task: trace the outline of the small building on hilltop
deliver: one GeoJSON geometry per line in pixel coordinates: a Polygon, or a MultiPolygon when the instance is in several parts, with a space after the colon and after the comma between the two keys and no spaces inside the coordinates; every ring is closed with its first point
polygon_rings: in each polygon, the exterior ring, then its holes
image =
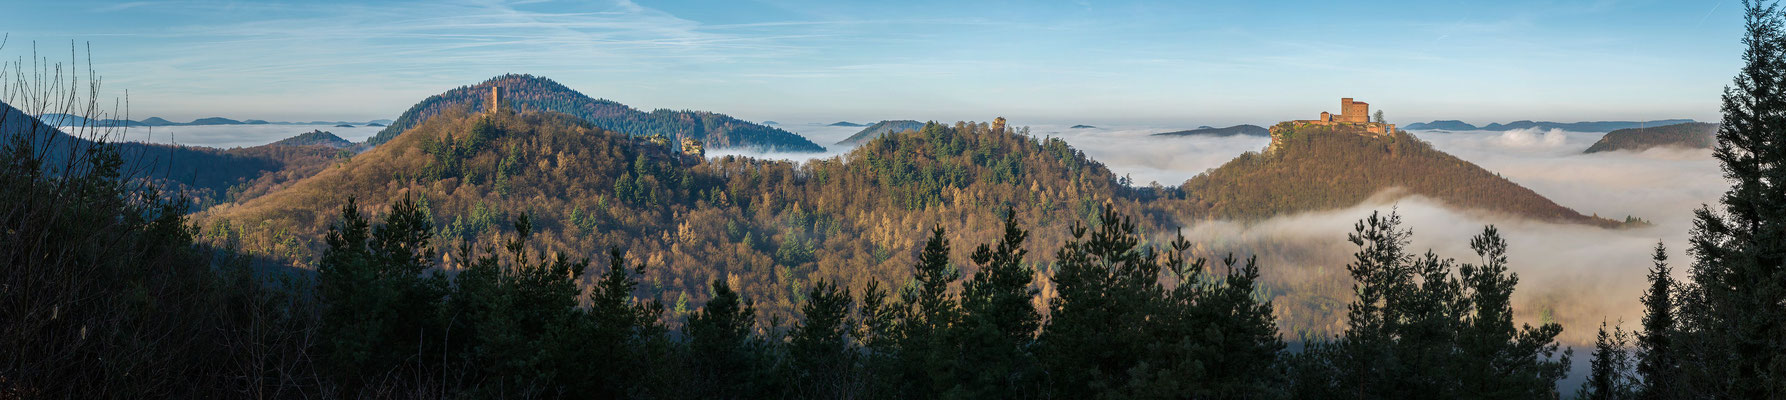
{"type": "Polygon", "coordinates": [[[1318,119],[1310,120],[1294,120],[1279,124],[1271,128],[1271,136],[1272,142],[1268,150],[1279,148],[1280,140],[1284,129],[1308,126],[1323,126],[1338,129],[1342,128],[1375,137],[1381,137],[1393,135],[1396,131],[1396,125],[1380,122],[1371,122],[1368,103],[1356,101],[1352,98],[1342,98],[1340,102],[1340,114],[1334,114],[1325,111],[1321,112],[1318,119]]]}

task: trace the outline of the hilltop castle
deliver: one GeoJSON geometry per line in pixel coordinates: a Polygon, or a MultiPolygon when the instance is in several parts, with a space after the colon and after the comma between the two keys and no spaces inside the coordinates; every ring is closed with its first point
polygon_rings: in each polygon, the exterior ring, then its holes
{"type": "Polygon", "coordinates": [[[1281,123],[1271,128],[1271,143],[1268,150],[1278,148],[1285,129],[1307,126],[1325,126],[1335,128],[1348,128],[1353,131],[1375,137],[1389,136],[1396,132],[1396,125],[1380,122],[1372,122],[1368,103],[1355,101],[1351,98],[1342,98],[1340,104],[1340,114],[1333,114],[1325,111],[1321,112],[1318,119],[1310,120],[1295,120],[1281,123]]]}
{"type": "Polygon", "coordinates": [[[1382,134],[1394,132],[1396,125],[1370,121],[1369,103],[1355,101],[1351,98],[1341,98],[1341,113],[1336,115],[1325,111],[1321,112],[1318,120],[1297,120],[1292,122],[1299,124],[1306,124],[1330,126],[1335,125],[1357,125],[1374,134],[1382,134]]]}

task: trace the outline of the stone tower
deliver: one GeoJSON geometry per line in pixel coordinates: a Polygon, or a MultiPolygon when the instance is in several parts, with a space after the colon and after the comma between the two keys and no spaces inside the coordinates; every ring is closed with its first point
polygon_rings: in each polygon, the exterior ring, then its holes
{"type": "Polygon", "coordinates": [[[996,117],[992,124],[991,129],[994,132],[1004,132],[1005,127],[1006,123],[1006,119],[1002,117],[996,117]]]}
{"type": "Polygon", "coordinates": [[[1370,118],[1369,111],[1369,104],[1364,102],[1357,102],[1352,98],[1341,98],[1341,113],[1335,122],[1368,123],[1370,118]]]}
{"type": "Polygon", "coordinates": [[[486,105],[486,111],[489,113],[494,113],[504,107],[502,92],[502,87],[498,86],[492,86],[486,105]]]}

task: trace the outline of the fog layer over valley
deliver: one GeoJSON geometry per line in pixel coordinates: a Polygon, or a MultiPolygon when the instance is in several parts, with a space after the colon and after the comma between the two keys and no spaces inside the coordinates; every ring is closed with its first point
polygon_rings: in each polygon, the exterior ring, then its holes
{"type": "MultiPolygon", "coordinates": [[[[315,130],[327,131],[347,140],[361,142],[377,133],[383,127],[359,125],[350,128],[331,125],[212,125],[131,127],[119,130],[124,134],[120,141],[225,148],[259,146],[315,130]]],[[[77,131],[65,127],[63,131],[77,131]]]]}
{"type": "MultiPolygon", "coordinates": [[[[1510,268],[1522,278],[1515,296],[1516,315],[1532,324],[1550,314],[1567,328],[1562,338],[1566,343],[1591,343],[1600,320],[1634,326],[1642,316],[1638,299],[1650,261],[1650,251],[1659,239],[1665,242],[1678,275],[1686,268],[1685,246],[1694,208],[1714,202],[1727,186],[1708,150],[1656,149],[1639,153],[1625,152],[1582,154],[1602,133],[1517,130],[1503,132],[1415,132],[1416,136],[1453,155],[1496,172],[1569,208],[1614,219],[1632,216],[1654,223],[1648,227],[1621,229],[1542,223],[1471,211],[1458,211],[1428,199],[1385,196],[1346,210],[1279,217],[1261,223],[1243,224],[1222,221],[1191,223],[1185,232],[1193,241],[1209,245],[1212,252],[1258,252],[1269,280],[1297,289],[1331,292],[1329,310],[1295,310],[1289,302],[1279,302],[1280,317],[1293,321],[1313,316],[1282,315],[1286,313],[1328,311],[1336,324],[1343,319],[1351,281],[1343,267],[1356,247],[1345,241],[1354,223],[1374,210],[1397,210],[1414,232],[1413,250],[1433,249],[1438,255],[1464,262],[1480,262],[1468,246],[1470,237],[1481,232],[1484,225],[1495,224],[1510,243],[1510,268]]],[[[1175,140],[1202,144],[1165,144],[1157,146],[1110,144],[1067,138],[1120,174],[1172,169],[1168,150],[1201,147],[1223,155],[1192,155],[1176,164],[1191,168],[1211,168],[1223,161],[1204,161],[1260,150],[1217,138],[1179,138],[1175,140]]],[[[1320,294],[1292,293],[1293,298],[1320,294]]]]}
{"type": "MultiPolygon", "coordinates": [[[[1638,298],[1656,241],[1663,240],[1678,271],[1686,269],[1685,246],[1694,208],[1714,202],[1727,186],[1708,150],[1660,149],[1583,154],[1604,132],[1572,132],[1553,129],[1518,129],[1506,131],[1414,131],[1415,136],[1446,152],[1500,174],[1564,206],[1616,220],[1631,216],[1653,223],[1649,226],[1623,229],[1544,223],[1474,211],[1458,211],[1430,199],[1385,193],[1368,202],[1343,210],[1285,216],[1248,224],[1226,221],[1185,221],[1185,234],[1209,256],[1231,252],[1260,255],[1265,276],[1274,286],[1279,316],[1287,331],[1316,332],[1341,328],[1352,283],[1344,268],[1356,248],[1345,240],[1354,223],[1375,211],[1397,210],[1415,233],[1413,248],[1466,262],[1480,262],[1467,244],[1486,224],[1496,225],[1511,244],[1510,262],[1522,281],[1515,295],[1517,315],[1530,324],[1549,317],[1565,324],[1564,341],[1573,344],[1591,343],[1600,320],[1634,326],[1640,318],[1638,298]]],[[[1172,188],[1247,151],[1259,152],[1270,142],[1267,138],[1244,136],[1148,137],[1184,127],[1111,126],[1097,129],[1069,129],[1068,125],[1028,126],[1032,136],[1061,138],[1140,187],[1155,182],[1172,188]]],[[[859,128],[792,124],[782,126],[820,143],[831,143],[855,133],[859,128]]],[[[729,154],[800,161],[846,154],[851,148],[831,145],[825,153],[766,153],[730,150],[709,153],[709,158],[729,154]]],[[[1159,232],[1162,242],[1171,233],[1159,232]]]]}

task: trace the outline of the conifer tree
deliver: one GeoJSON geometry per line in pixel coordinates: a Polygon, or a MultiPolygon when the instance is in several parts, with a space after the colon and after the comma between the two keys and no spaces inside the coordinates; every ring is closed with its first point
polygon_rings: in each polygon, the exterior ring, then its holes
{"type": "Polygon", "coordinates": [[[1676,353],[1677,349],[1673,339],[1677,331],[1674,315],[1676,310],[1671,296],[1675,288],[1667,260],[1666,248],[1658,241],[1653,257],[1653,266],[1648,275],[1650,285],[1642,299],[1646,311],[1642,320],[1643,330],[1637,337],[1638,353],[1636,371],[1642,378],[1641,398],[1653,400],[1671,399],[1679,397],[1677,382],[1681,379],[1676,353]]]}
{"type": "Polygon", "coordinates": [[[1782,35],[1783,15],[1775,1],[1745,1],[1744,65],[1723,96],[1723,120],[1718,132],[1714,153],[1732,187],[1725,193],[1716,209],[1709,207],[1698,209],[1690,249],[1696,260],[1691,271],[1693,282],[1684,296],[1681,318],[1683,336],[1695,360],[1682,360],[1691,366],[1690,398],[1786,398],[1786,339],[1786,284],[1786,80],[1786,35],[1782,35]]]}
{"type": "Polygon", "coordinates": [[[859,392],[861,387],[856,375],[857,348],[851,340],[858,335],[855,323],[850,316],[851,298],[848,288],[840,288],[828,281],[820,280],[810,288],[806,302],[801,308],[803,319],[796,324],[787,342],[789,359],[792,363],[791,387],[796,389],[794,397],[811,398],[845,398],[859,392]]]}
{"type": "Polygon", "coordinates": [[[710,390],[697,395],[706,398],[738,397],[743,398],[761,397],[765,394],[758,391],[766,379],[761,373],[767,369],[760,365],[759,345],[750,336],[755,323],[755,309],[753,303],[742,299],[724,280],[715,278],[711,283],[714,295],[701,310],[696,311],[689,317],[686,329],[695,370],[696,386],[710,390]]]}
{"type": "Polygon", "coordinates": [[[1549,321],[1537,327],[1527,325],[1516,329],[1513,320],[1511,297],[1518,282],[1518,275],[1507,272],[1507,244],[1492,224],[1471,240],[1471,247],[1483,261],[1480,265],[1466,264],[1459,270],[1466,294],[1460,307],[1470,309],[1464,316],[1458,339],[1460,353],[1457,360],[1463,367],[1450,371],[1462,383],[1460,393],[1495,398],[1534,398],[1556,395],[1555,382],[1567,375],[1570,353],[1564,352],[1559,358],[1555,339],[1562,331],[1562,325],[1549,321]]]}
{"type": "Polygon", "coordinates": [[[1629,374],[1632,362],[1631,356],[1627,349],[1630,343],[1626,332],[1615,326],[1610,333],[1604,321],[1598,334],[1589,372],[1586,379],[1576,393],[1576,398],[1583,400],[1624,400],[1637,398],[1638,382],[1629,374]]]}
{"type": "Polygon", "coordinates": [[[437,271],[424,275],[431,266],[435,251],[427,245],[432,233],[429,216],[422,214],[411,199],[406,197],[395,202],[382,224],[374,229],[359,213],[356,202],[351,197],[343,208],[340,222],[331,227],[326,242],[328,246],[319,265],[319,293],[324,302],[320,332],[332,373],[336,374],[348,392],[358,391],[368,378],[395,372],[419,353],[439,344],[427,341],[433,332],[441,332],[436,317],[440,301],[446,292],[446,279],[437,271]]]}
{"type": "Polygon", "coordinates": [[[899,375],[904,383],[903,395],[924,398],[935,398],[951,386],[957,369],[961,349],[954,345],[956,339],[951,333],[961,318],[961,308],[955,297],[949,293],[949,286],[961,278],[960,272],[949,263],[950,246],[943,227],[934,228],[914,267],[915,284],[901,292],[901,307],[905,309],[899,328],[899,375]]]}
{"type": "Polygon", "coordinates": [[[1034,271],[1023,262],[1028,252],[1023,246],[1029,232],[1019,228],[1014,209],[1007,209],[1002,234],[996,245],[982,244],[970,256],[979,269],[964,288],[962,299],[963,322],[953,335],[960,343],[964,368],[953,389],[953,395],[967,398],[1035,397],[1040,372],[1033,354],[1034,336],[1040,326],[1040,316],[1031,301],[1038,292],[1032,285],[1034,271]]]}
{"type": "Polygon", "coordinates": [[[1149,334],[1148,321],[1163,292],[1158,283],[1161,266],[1151,250],[1142,247],[1133,221],[1107,204],[1102,209],[1097,227],[1090,229],[1077,222],[1071,229],[1072,238],[1056,253],[1056,274],[1052,278],[1059,295],[1049,301],[1050,319],[1039,338],[1040,357],[1049,374],[1048,391],[1061,398],[1090,398],[1127,389],[1130,383],[1129,374],[1149,358],[1149,346],[1153,341],[1149,334]]]}

